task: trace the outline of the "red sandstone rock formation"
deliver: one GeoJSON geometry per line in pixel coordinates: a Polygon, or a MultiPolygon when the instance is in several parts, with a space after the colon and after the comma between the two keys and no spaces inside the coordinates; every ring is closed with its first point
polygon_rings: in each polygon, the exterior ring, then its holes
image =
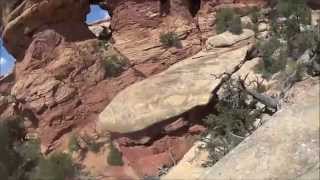
{"type": "MultiPolygon", "coordinates": [[[[37,129],[45,151],[52,150],[63,135],[75,128],[81,128],[95,121],[98,115],[119,91],[133,83],[163,70],[177,62],[200,51],[202,42],[214,29],[210,19],[214,18],[215,10],[222,4],[227,4],[246,10],[248,3],[260,4],[263,0],[240,1],[222,0],[202,0],[199,5],[196,1],[174,0],[169,1],[157,0],[109,0],[101,3],[112,15],[111,23],[113,45],[121,55],[128,59],[129,63],[118,77],[108,77],[102,62],[104,58],[99,49],[99,44],[84,22],[85,16],[89,9],[89,0],[50,0],[42,1],[28,0],[20,1],[8,3],[0,1],[2,36],[6,47],[17,59],[17,64],[12,81],[4,83],[0,82],[0,90],[7,92],[11,91],[18,101],[20,113],[28,112],[32,121],[37,129]],[[181,47],[164,48],[159,41],[160,34],[172,31],[176,32],[181,42],[181,47]]],[[[137,140],[127,135],[120,135],[120,137],[126,136],[125,143],[120,144],[121,138],[116,140],[128,163],[135,166],[140,175],[154,175],[159,167],[172,165],[171,153],[177,162],[188,149],[193,135],[204,130],[199,126],[183,120],[182,122],[172,122],[171,126],[165,126],[154,134],[149,131],[144,132],[146,138],[137,140]],[[135,142],[131,144],[127,142],[135,142]]]]}

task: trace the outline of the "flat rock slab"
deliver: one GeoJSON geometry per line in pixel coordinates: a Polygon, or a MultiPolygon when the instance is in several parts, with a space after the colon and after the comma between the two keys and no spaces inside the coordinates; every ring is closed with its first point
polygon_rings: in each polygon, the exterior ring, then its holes
{"type": "Polygon", "coordinates": [[[307,89],[301,89],[294,94],[299,98],[294,99],[295,104],[285,107],[274,115],[268,122],[245,140],[233,150],[206,172],[198,179],[228,179],[228,180],[262,179],[319,179],[319,120],[320,116],[319,103],[319,84],[307,89]],[[298,95],[302,93],[304,95],[298,95]]]}
{"type": "Polygon", "coordinates": [[[209,38],[206,43],[206,46],[207,50],[210,50],[214,48],[225,47],[229,47],[239,42],[250,38],[254,36],[254,32],[253,31],[248,29],[244,29],[242,33],[238,35],[232,33],[228,31],[225,32],[209,38]]]}
{"type": "Polygon", "coordinates": [[[172,66],[167,70],[161,73],[131,86],[119,93],[100,115],[99,120],[99,125],[102,129],[114,132],[126,133],[141,130],[153,124],[179,115],[197,106],[206,105],[212,96],[212,92],[220,82],[220,79],[216,79],[212,74],[221,74],[225,72],[231,72],[245,57],[250,44],[241,48],[235,49],[225,49],[221,50],[215,54],[206,55],[202,53],[200,57],[196,56],[192,58],[187,59],[172,66]]]}

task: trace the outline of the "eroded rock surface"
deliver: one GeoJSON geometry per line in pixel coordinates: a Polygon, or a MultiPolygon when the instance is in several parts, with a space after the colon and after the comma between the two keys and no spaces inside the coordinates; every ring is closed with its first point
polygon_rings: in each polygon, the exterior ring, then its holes
{"type": "Polygon", "coordinates": [[[38,120],[38,127],[42,145],[46,148],[50,146],[64,134],[71,131],[73,128],[83,126],[88,123],[95,121],[98,115],[117,92],[136,81],[141,79],[141,76],[135,73],[135,71],[125,66],[122,74],[116,77],[108,77],[109,69],[104,65],[105,58],[103,53],[104,49],[97,40],[89,40],[77,43],[69,43],[66,38],[54,30],[46,30],[34,36],[34,40],[29,47],[23,60],[17,63],[16,70],[16,82],[10,93],[15,96],[21,103],[26,108],[32,111],[34,115],[38,120]]]}
{"type": "Polygon", "coordinates": [[[201,53],[182,62],[177,63],[162,73],[130,86],[118,94],[100,115],[99,126],[103,129],[113,132],[113,138],[119,149],[123,154],[126,163],[133,167],[140,177],[160,175],[161,169],[170,167],[176,164],[191,147],[200,134],[206,130],[201,121],[212,108],[211,99],[213,98],[212,91],[221,83],[221,78],[215,78],[212,74],[220,75],[225,72],[232,72],[245,60],[250,45],[240,48],[227,48],[218,50],[214,53],[201,53]]]}
{"type": "Polygon", "coordinates": [[[254,32],[253,31],[248,29],[244,29],[242,33],[239,35],[232,34],[232,33],[228,31],[223,33],[209,38],[206,43],[206,49],[209,50],[213,49],[214,48],[229,47],[241,41],[246,40],[254,36],[254,32]]]}
{"type": "Polygon", "coordinates": [[[216,80],[212,74],[220,75],[225,72],[232,72],[245,58],[248,50],[250,46],[246,46],[238,49],[224,49],[210,56],[190,58],[169,68],[168,70],[131,86],[119,93],[100,115],[100,121],[101,127],[113,132],[119,132],[124,133],[138,131],[158,122],[177,116],[197,106],[207,105],[212,96],[212,92],[222,80],[218,78],[216,80]]]}
{"type": "Polygon", "coordinates": [[[139,69],[141,63],[157,66],[161,68],[167,67],[178,61],[195,54],[201,50],[201,47],[205,47],[205,42],[208,37],[215,34],[214,23],[216,11],[221,8],[226,7],[235,8],[243,15],[249,12],[251,7],[264,5],[266,0],[247,0],[233,1],[225,0],[221,1],[191,0],[152,1],[122,0],[112,0],[100,3],[112,14],[111,24],[111,28],[113,32],[113,37],[115,41],[115,47],[120,51],[139,69]],[[160,42],[160,37],[162,33],[174,32],[178,35],[180,43],[180,47],[173,47],[168,49],[162,46],[160,42]]]}
{"type": "Polygon", "coordinates": [[[79,41],[94,37],[92,34],[87,28],[84,21],[86,15],[89,11],[89,1],[87,0],[78,1],[68,0],[53,0],[41,1],[25,0],[23,1],[16,1],[15,8],[10,8],[12,9],[1,18],[6,20],[3,22],[4,28],[2,36],[5,45],[10,52],[16,57],[18,61],[24,57],[24,53],[33,39],[33,35],[46,29],[53,29],[61,34],[70,41],[79,41]]]}

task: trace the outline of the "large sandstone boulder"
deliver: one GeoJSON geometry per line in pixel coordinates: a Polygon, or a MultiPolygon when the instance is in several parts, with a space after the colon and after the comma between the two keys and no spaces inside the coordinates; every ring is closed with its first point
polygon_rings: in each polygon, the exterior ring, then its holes
{"type": "Polygon", "coordinates": [[[253,31],[248,29],[244,29],[242,33],[238,35],[232,33],[228,31],[225,32],[215,36],[209,38],[206,43],[206,49],[209,50],[214,49],[212,48],[228,47],[233,45],[239,42],[250,38],[254,36],[254,32],[253,31]]]}
{"type": "Polygon", "coordinates": [[[291,101],[292,105],[287,105],[278,112],[265,124],[245,140],[216,164],[202,175],[198,179],[250,179],[319,179],[319,155],[320,151],[319,147],[319,120],[320,116],[319,103],[320,98],[319,95],[319,82],[313,83],[313,85],[305,85],[303,81],[300,86],[289,95],[294,97],[291,101]]]}
{"type": "Polygon", "coordinates": [[[99,122],[102,128],[111,131],[125,133],[141,130],[153,124],[181,114],[195,107],[199,106],[206,105],[212,97],[212,92],[220,82],[221,79],[215,77],[211,74],[221,74],[225,72],[230,72],[244,60],[249,46],[246,46],[235,50],[225,49],[210,56],[190,58],[169,68],[168,70],[129,87],[119,93],[100,115],[99,122]]]}

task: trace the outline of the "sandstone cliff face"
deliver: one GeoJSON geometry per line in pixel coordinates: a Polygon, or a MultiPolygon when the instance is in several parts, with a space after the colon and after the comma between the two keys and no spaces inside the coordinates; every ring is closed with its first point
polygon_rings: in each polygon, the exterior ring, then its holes
{"type": "Polygon", "coordinates": [[[111,28],[113,32],[114,45],[124,56],[128,57],[136,69],[147,75],[156,66],[163,69],[199,51],[209,36],[214,34],[214,18],[216,10],[226,6],[237,9],[244,14],[249,11],[251,6],[261,6],[265,4],[266,0],[244,0],[236,1],[226,0],[222,1],[210,0],[163,0],[159,1],[155,0],[149,1],[137,0],[121,1],[112,0],[101,3],[112,15],[111,24],[111,28]],[[163,48],[159,40],[161,33],[174,32],[178,34],[181,45],[179,48],[163,48]]]}
{"type": "Polygon", "coordinates": [[[156,65],[162,69],[197,52],[201,49],[200,43],[201,44],[198,34],[198,30],[196,24],[187,8],[185,1],[179,0],[175,0],[171,1],[171,5],[161,4],[160,1],[133,1],[107,1],[107,8],[112,13],[111,28],[113,32],[114,45],[124,56],[128,57],[136,69],[149,76],[149,73],[156,65]],[[177,48],[173,47],[168,49],[161,46],[159,39],[161,33],[166,33],[168,32],[176,32],[178,35],[181,42],[181,47],[177,48]]]}
{"type": "MultiPolygon", "coordinates": [[[[128,59],[128,64],[123,73],[117,77],[107,77],[107,73],[101,62],[104,58],[99,49],[99,43],[93,40],[94,36],[84,22],[85,16],[89,8],[89,0],[73,1],[69,0],[65,1],[59,0],[38,1],[27,0],[8,3],[2,0],[1,15],[1,23],[4,27],[2,35],[6,47],[18,59],[15,71],[15,84],[10,92],[16,97],[25,109],[31,110],[34,115],[43,145],[47,148],[60,137],[67,132],[83,123],[94,122],[96,117],[118,92],[133,83],[165,69],[172,64],[198,52],[201,48],[201,34],[195,18],[198,9],[192,9],[193,1],[171,0],[173,1],[144,1],[140,0],[120,1],[110,1],[102,2],[112,15],[111,24],[113,45],[121,55],[128,59]],[[159,41],[160,34],[171,31],[177,32],[181,41],[181,47],[163,48],[159,41]]],[[[208,1],[204,1],[198,5],[199,10],[208,9],[208,1]]],[[[220,3],[234,3],[225,1],[220,3]]]]}

